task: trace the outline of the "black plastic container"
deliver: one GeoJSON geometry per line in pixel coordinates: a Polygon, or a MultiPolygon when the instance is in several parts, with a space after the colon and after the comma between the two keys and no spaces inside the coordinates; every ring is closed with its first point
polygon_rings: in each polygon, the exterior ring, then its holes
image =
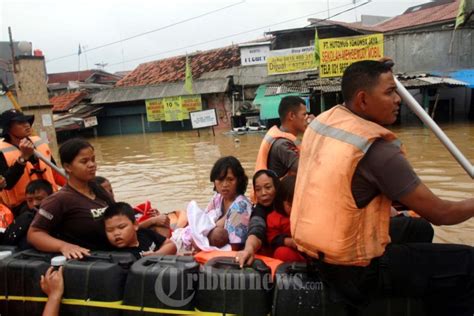
{"type": "Polygon", "coordinates": [[[365,316],[381,315],[388,316],[423,316],[427,314],[425,314],[424,305],[421,299],[409,298],[394,297],[392,298],[383,298],[377,299],[373,301],[362,311],[356,315],[365,316]]]}
{"type": "Polygon", "coordinates": [[[242,268],[235,262],[233,257],[217,257],[210,260],[204,265],[199,282],[199,288],[197,293],[196,306],[198,310],[206,312],[214,312],[235,314],[249,316],[267,315],[270,311],[272,285],[271,270],[264,262],[258,259],[251,266],[242,268]]]}
{"type": "Polygon", "coordinates": [[[272,316],[294,315],[299,316],[313,315],[330,316],[376,316],[380,315],[389,316],[421,316],[425,315],[423,305],[419,299],[392,297],[394,298],[373,298],[369,305],[363,309],[351,307],[344,303],[342,298],[334,289],[330,289],[327,284],[322,282],[320,278],[317,270],[308,270],[306,263],[294,263],[283,263],[277,268],[272,310],[272,316]]]}
{"type": "MultiPolygon", "coordinates": [[[[64,273],[65,287],[63,297],[69,299],[88,300],[98,302],[116,302],[122,300],[126,281],[129,269],[136,259],[131,253],[123,252],[107,252],[97,251],[91,253],[91,255],[80,260],[69,260],[64,267],[64,273]]],[[[61,305],[61,315],[94,316],[104,315],[109,316],[120,315],[121,311],[117,309],[84,306],[70,305],[61,305]]]]}
{"type": "Polygon", "coordinates": [[[278,266],[275,276],[275,284],[272,309],[272,315],[276,316],[291,315],[299,316],[314,315],[324,315],[337,316],[348,315],[344,304],[338,304],[331,298],[327,287],[321,280],[316,271],[310,273],[305,263],[293,262],[295,263],[284,263],[278,266]]]}
{"type": "MultiPolygon", "coordinates": [[[[194,311],[194,304],[195,288],[199,274],[199,265],[191,256],[169,256],[148,256],[141,259],[134,263],[130,270],[126,285],[123,302],[124,305],[129,305],[143,307],[194,311]]],[[[135,315],[138,313],[126,311],[124,315],[135,315]]]]}
{"type": "Polygon", "coordinates": [[[54,254],[42,253],[31,249],[16,253],[5,259],[0,261],[0,296],[7,296],[7,300],[0,300],[0,315],[22,316],[41,315],[44,307],[44,302],[21,301],[21,297],[45,297],[40,287],[40,278],[50,266],[50,261],[54,254]],[[13,299],[14,296],[19,299],[13,299]]]}
{"type": "Polygon", "coordinates": [[[0,251],[12,251],[10,252],[15,253],[19,251],[18,247],[17,246],[5,245],[0,245],[0,251]]]}

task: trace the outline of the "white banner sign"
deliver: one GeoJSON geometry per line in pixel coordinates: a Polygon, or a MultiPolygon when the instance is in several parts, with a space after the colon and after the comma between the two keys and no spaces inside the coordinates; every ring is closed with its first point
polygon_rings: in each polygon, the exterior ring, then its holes
{"type": "Polygon", "coordinates": [[[241,55],[241,62],[242,66],[255,65],[262,64],[266,64],[267,60],[267,57],[270,51],[270,49],[269,45],[265,46],[260,45],[258,46],[241,47],[240,49],[241,55]]]}
{"type": "Polygon", "coordinates": [[[192,126],[193,129],[203,128],[208,127],[212,127],[218,125],[217,118],[216,110],[214,109],[210,109],[208,110],[199,111],[191,112],[189,113],[192,126]]]}

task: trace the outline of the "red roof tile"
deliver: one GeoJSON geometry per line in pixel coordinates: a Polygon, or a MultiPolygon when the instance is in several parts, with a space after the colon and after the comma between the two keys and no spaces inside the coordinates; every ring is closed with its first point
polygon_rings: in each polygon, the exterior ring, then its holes
{"type": "Polygon", "coordinates": [[[79,103],[82,99],[88,95],[88,93],[84,91],[69,93],[50,98],[50,102],[53,106],[52,112],[63,112],[67,111],[74,106],[79,103]]]}
{"type": "Polygon", "coordinates": [[[374,28],[380,31],[385,32],[420,26],[437,22],[446,21],[455,19],[458,11],[460,0],[449,3],[426,8],[422,8],[414,11],[413,8],[410,12],[400,15],[376,25],[374,25],[374,28]]]}
{"type": "MultiPolygon", "coordinates": [[[[185,72],[186,56],[178,56],[146,63],[140,65],[133,71],[117,83],[116,86],[137,86],[179,81],[185,80],[185,72]]],[[[189,56],[193,77],[195,79],[200,77],[203,73],[235,67],[240,65],[240,51],[237,45],[196,53],[189,56]]]]}

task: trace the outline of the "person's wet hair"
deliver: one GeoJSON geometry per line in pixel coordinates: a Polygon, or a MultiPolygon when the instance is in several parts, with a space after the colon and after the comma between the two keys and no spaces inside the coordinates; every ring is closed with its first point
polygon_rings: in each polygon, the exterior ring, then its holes
{"type": "Polygon", "coordinates": [[[221,248],[228,244],[229,242],[229,237],[228,233],[226,229],[222,227],[215,227],[215,228],[211,230],[208,236],[208,238],[210,246],[215,246],[213,247],[221,248]]]}
{"type": "Polygon", "coordinates": [[[51,183],[46,180],[42,179],[32,180],[27,186],[26,189],[26,194],[34,194],[38,191],[42,191],[46,192],[48,196],[52,194],[53,192],[53,188],[51,184],[51,183]]]}
{"type": "Polygon", "coordinates": [[[78,138],[74,138],[68,140],[61,145],[59,149],[59,153],[61,161],[63,165],[67,163],[71,164],[73,160],[74,160],[81,150],[88,148],[90,148],[94,149],[94,148],[89,142],[84,139],[78,138]]]}
{"type": "Polygon", "coordinates": [[[289,112],[294,112],[298,111],[301,104],[306,105],[305,101],[301,98],[297,96],[286,96],[281,99],[278,110],[280,120],[282,123],[286,116],[289,112]]]}
{"type": "Polygon", "coordinates": [[[280,180],[278,176],[273,170],[267,169],[261,169],[256,172],[253,177],[252,182],[254,190],[255,190],[256,182],[256,181],[260,176],[264,174],[271,178],[276,191],[277,192],[278,192],[280,184],[280,180]]]}
{"type": "Polygon", "coordinates": [[[356,93],[361,90],[369,90],[377,85],[380,75],[392,71],[391,64],[378,61],[366,60],[356,62],[347,67],[344,72],[342,77],[341,88],[344,101],[346,105],[352,101],[356,93]]]}
{"type": "Polygon", "coordinates": [[[132,207],[128,203],[122,202],[118,202],[112,204],[108,206],[103,215],[103,217],[104,221],[113,217],[122,215],[127,217],[133,223],[135,223],[136,219],[135,218],[135,213],[132,207]]]}
{"type": "MultiPolygon", "coordinates": [[[[216,161],[211,171],[210,176],[210,181],[214,183],[215,180],[223,180],[226,176],[229,169],[232,170],[233,174],[237,179],[237,186],[236,190],[238,195],[243,195],[246,191],[248,183],[248,178],[239,160],[233,156],[228,156],[220,158],[216,161]]],[[[216,187],[214,185],[214,191],[216,191],[216,187]]]]}
{"type": "Polygon", "coordinates": [[[291,175],[285,177],[281,180],[279,189],[277,193],[277,196],[275,200],[275,208],[277,212],[287,217],[287,215],[285,211],[283,202],[287,202],[291,204],[293,203],[293,200],[296,182],[296,175],[291,175]]]}

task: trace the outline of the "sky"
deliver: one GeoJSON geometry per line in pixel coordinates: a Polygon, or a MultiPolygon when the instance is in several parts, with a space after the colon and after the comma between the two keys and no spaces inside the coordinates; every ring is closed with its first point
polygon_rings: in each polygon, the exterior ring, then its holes
{"type": "MultiPolygon", "coordinates": [[[[427,2],[427,0],[401,0],[395,1],[375,0],[354,10],[353,0],[336,1],[322,0],[305,1],[297,0],[175,0],[171,1],[155,0],[0,0],[0,41],[8,41],[8,26],[12,27],[13,40],[33,42],[33,49],[41,49],[45,55],[48,74],[52,73],[99,68],[98,64],[106,64],[104,70],[111,72],[132,70],[142,63],[198,51],[211,49],[262,38],[265,32],[308,25],[307,18],[326,18],[330,16],[334,20],[353,22],[360,19],[361,14],[388,16],[395,16],[402,13],[409,7],[427,2]],[[98,49],[93,48],[160,28],[161,30],[98,49]],[[77,56],[79,45],[83,53],[77,56]],[[333,16],[345,10],[349,12],[333,16]],[[74,55],[64,58],[59,58],[67,55],[74,55]]],[[[355,6],[367,2],[366,0],[357,0],[355,6]]]]}

